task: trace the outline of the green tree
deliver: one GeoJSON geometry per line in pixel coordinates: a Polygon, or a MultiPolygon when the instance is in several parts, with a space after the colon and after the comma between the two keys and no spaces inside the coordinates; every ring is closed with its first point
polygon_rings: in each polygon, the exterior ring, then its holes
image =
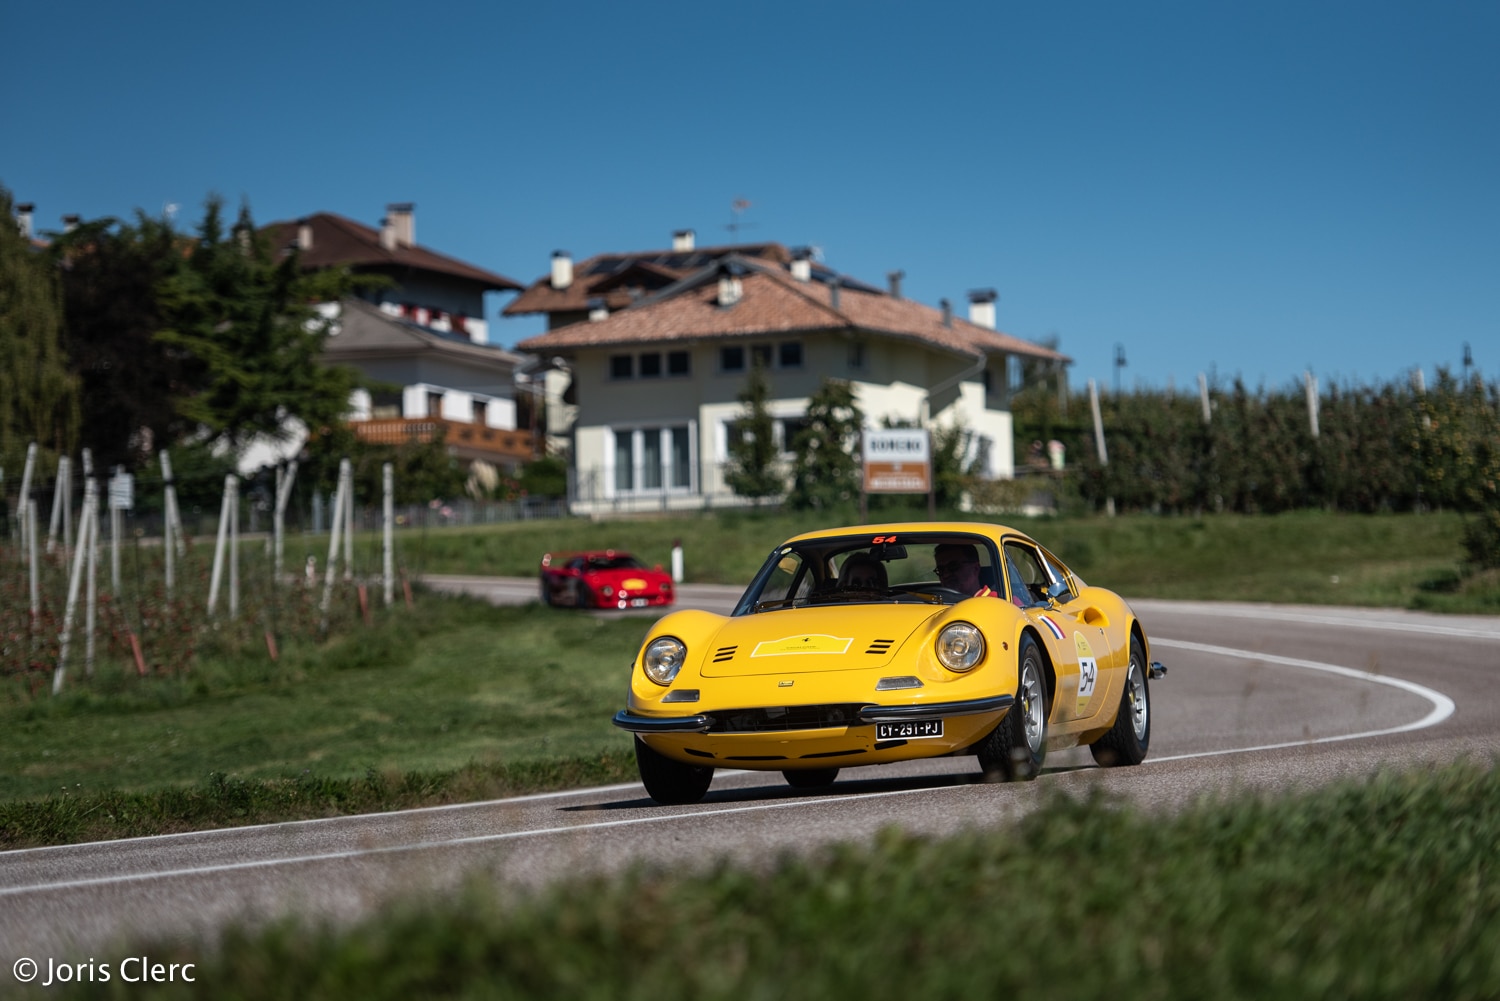
{"type": "Polygon", "coordinates": [[[290,432],[288,422],[295,417],[313,432],[340,423],[359,376],[351,369],[323,365],[318,358],[333,323],[316,312],[314,303],[337,301],[355,286],[351,275],[337,268],[304,273],[295,253],[274,260],[245,206],[229,233],[223,228],[221,199],[210,196],[194,248],[182,268],[161,283],[159,291],[164,327],[158,336],[168,346],[187,352],[203,366],[201,377],[176,400],[177,411],[210,439],[240,453],[258,434],[284,440],[290,432]]]}
{"type": "Polygon", "coordinates": [[[793,478],[787,504],[800,509],[826,509],[848,504],[858,497],[860,489],[861,463],[855,454],[864,418],[856,402],[852,385],[846,380],[825,378],[809,400],[805,421],[791,443],[793,458],[793,478]]]}
{"type": "Polygon", "coordinates": [[[737,396],[742,408],[740,418],[732,427],[728,442],[729,464],[725,473],[725,481],[736,494],[759,501],[780,494],[784,488],[784,481],[776,468],[777,452],[775,443],[773,422],[767,406],[770,394],[770,387],[763,366],[756,361],[748,374],[745,386],[737,396]]]}
{"type": "Polygon", "coordinates": [[[177,412],[173,400],[202,375],[202,366],[187,352],[156,340],[163,323],[158,295],[159,286],[185,265],[185,254],[192,244],[166,220],[153,220],[139,213],[133,226],[108,218],[86,222],[54,240],[50,251],[59,266],[65,318],[62,342],[81,385],[81,406],[87,444],[101,470],[120,464],[144,470],[154,464],[153,451],[179,443],[195,427],[177,412]]]}
{"type": "Polygon", "coordinates": [[[0,186],[0,460],[8,469],[19,469],[28,444],[34,441],[55,454],[68,454],[76,448],[80,421],[76,379],[69,371],[60,339],[62,313],[55,268],[50,257],[36,252],[15,226],[12,195],[0,186]]]}
{"type": "Polygon", "coordinates": [[[567,495],[567,483],[568,465],[562,458],[555,456],[543,456],[523,466],[520,475],[520,485],[530,497],[562,498],[567,495]]]}

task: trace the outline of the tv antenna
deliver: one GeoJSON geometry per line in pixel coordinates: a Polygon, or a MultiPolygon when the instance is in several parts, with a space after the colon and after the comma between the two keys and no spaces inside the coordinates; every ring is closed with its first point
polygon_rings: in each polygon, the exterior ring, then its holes
{"type": "Polygon", "coordinates": [[[736,197],[731,204],[732,219],[725,227],[732,235],[737,234],[742,229],[755,227],[755,223],[746,223],[740,220],[742,215],[751,206],[751,202],[741,197],[736,197]]]}

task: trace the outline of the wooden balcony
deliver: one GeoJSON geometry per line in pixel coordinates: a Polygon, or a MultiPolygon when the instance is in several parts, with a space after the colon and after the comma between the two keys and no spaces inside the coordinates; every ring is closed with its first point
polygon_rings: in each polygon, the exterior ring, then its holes
{"type": "Polygon", "coordinates": [[[409,443],[429,443],[440,433],[449,452],[456,457],[470,461],[481,459],[497,466],[508,466],[533,460],[536,456],[536,437],[533,432],[525,430],[506,430],[441,418],[385,418],[349,422],[359,440],[374,444],[398,446],[409,443]]]}

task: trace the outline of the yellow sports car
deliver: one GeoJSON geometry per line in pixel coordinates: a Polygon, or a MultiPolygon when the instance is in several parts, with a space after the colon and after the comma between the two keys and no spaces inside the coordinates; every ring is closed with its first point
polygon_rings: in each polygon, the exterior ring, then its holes
{"type": "Polygon", "coordinates": [[[640,777],[652,799],[669,804],[695,803],[706,794],[716,768],[779,770],[793,787],[816,788],[832,783],[842,767],[974,753],[988,779],[1033,779],[1049,750],[1087,744],[1100,765],[1136,765],[1147,755],[1151,732],[1150,681],[1165,674],[1130,606],[1114,592],[1089,586],[1028,535],[1005,526],[968,523],[910,523],[830,529],[797,536],[774,549],[728,618],[696,609],[673,612],[652,626],[632,667],[628,705],[613,722],[633,734],[640,777]]]}

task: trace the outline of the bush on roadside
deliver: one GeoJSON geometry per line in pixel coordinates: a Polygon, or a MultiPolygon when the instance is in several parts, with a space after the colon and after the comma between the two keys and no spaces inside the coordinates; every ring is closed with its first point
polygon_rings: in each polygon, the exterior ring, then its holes
{"type": "Polygon", "coordinates": [[[1490,507],[1468,522],[1463,537],[1463,544],[1468,563],[1477,570],[1500,568],[1500,507],[1490,507]]]}

